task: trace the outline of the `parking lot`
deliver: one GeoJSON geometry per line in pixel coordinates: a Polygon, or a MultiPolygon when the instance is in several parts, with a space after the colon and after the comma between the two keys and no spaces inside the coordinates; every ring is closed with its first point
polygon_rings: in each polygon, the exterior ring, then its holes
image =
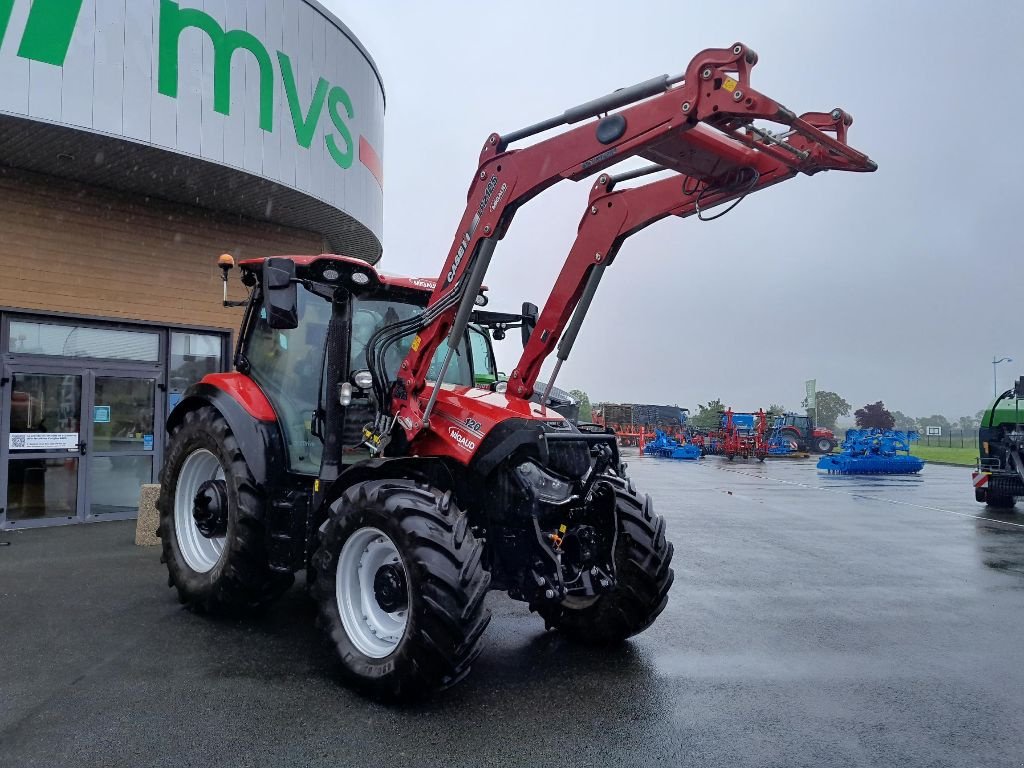
{"type": "Polygon", "coordinates": [[[494,593],[488,645],[467,682],[416,707],[384,707],[360,698],[339,684],[330,650],[313,627],[313,606],[298,586],[260,618],[244,621],[204,618],[180,609],[155,550],[134,547],[134,523],[111,523],[1,535],[0,617],[0,765],[9,766],[293,766],[705,765],[710,766],[1021,766],[1024,762],[1024,513],[991,515],[973,501],[967,469],[928,465],[920,477],[828,477],[816,473],[813,461],[729,462],[715,457],[693,464],[633,457],[629,471],[668,519],[677,575],[667,610],[650,630],[612,654],[569,646],[520,604],[494,593]]]}

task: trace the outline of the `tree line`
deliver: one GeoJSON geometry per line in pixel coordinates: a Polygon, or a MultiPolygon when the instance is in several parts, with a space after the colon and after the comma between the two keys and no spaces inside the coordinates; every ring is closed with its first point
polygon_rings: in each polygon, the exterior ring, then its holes
{"type": "MultiPolygon", "coordinates": [[[[807,408],[806,399],[801,404],[809,415],[814,415],[816,425],[835,430],[839,417],[853,414],[857,428],[872,428],[925,431],[928,426],[939,426],[944,434],[956,429],[966,432],[977,430],[984,411],[979,411],[974,415],[951,419],[939,414],[917,417],[911,417],[898,410],[889,410],[881,400],[867,404],[855,410],[847,400],[835,392],[823,390],[816,393],[816,414],[807,408]]],[[[695,427],[711,430],[721,424],[721,414],[726,408],[721,399],[717,398],[699,405],[689,418],[689,423],[695,427]]],[[[570,393],[580,404],[580,419],[587,422],[592,418],[591,402],[586,392],[575,388],[570,393]]],[[[774,403],[763,409],[771,417],[781,415],[787,411],[783,405],[774,403]]]]}

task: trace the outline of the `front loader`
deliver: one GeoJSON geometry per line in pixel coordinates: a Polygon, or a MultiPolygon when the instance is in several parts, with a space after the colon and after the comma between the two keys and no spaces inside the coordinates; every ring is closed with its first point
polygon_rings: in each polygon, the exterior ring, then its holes
{"type": "Polygon", "coordinates": [[[698,53],[681,76],[663,76],[620,90],[519,131],[487,137],[453,244],[436,280],[385,277],[365,263],[339,256],[285,257],[241,263],[243,282],[251,288],[232,373],[209,376],[189,391],[170,416],[171,441],[161,479],[160,532],[171,581],[183,603],[201,610],[227,610],[265,605],[289,587],[294,573],[303,569],[345,676],[358,688],[387,700],[414,697],[462,680],[480,651],[489,615],[483,597],[493,589],[525,602],[551,627],[580,642],[611,646],[648,628],[664,608],[674,575],[664,521],[628,478],[613,435],[595,426],[575,425],[545,404],[604,275],[628,236],[667,216],[713,218],[707,211],[794,176],[827,170],[874,171],[875,164],[845,143],[850,117],[841,110],[799,116],[752,88],[749,74],[758,57],[743,44],[698,53]],[[521,316],[485,312],[483,281],[493,253],[518,208],[558,181],[597,175],[577,235],[542,311],[525,303],[521,316]],[[498,380],[488,331],[497,338],[518,324],[525,350],[506,382],[498,380]],[[605,169],[636,155],[655,165],[614,175],[605,169]],[[557,359],[541,397],[535,402],[542,363],[554,351],[557,359]],[[567,125],[576,126],[521,148],[511,145],[567,125]]]}

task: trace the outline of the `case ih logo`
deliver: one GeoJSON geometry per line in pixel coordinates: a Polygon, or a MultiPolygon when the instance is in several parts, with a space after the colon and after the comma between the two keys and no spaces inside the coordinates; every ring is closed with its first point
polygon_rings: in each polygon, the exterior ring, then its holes
{"type": "Polygon", "coordinates": [[[469,451],[473,451],[476,447],[475,442],[466,436],[456,428],[450,427],[448,431],[450,437],[463,448],[469,451]]]}

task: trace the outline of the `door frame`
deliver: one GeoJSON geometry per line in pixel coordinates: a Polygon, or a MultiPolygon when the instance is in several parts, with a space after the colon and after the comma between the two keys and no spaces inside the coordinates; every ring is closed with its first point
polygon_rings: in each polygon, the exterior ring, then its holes
{"type": "Polygon", "coordinates": [[[82,522],[85,508],[85,461],[88,451],[86,446],[86,455],[82,454],[81,447],[86,429],[86,416],[87,384],[84,368],[77,369],[51,361],[43,362],[37,359],[13,362],[4,360],[0,366],[0,377],[4,384],[0,389],[0,460],[0,530],[21,530],[82,522]],[[13,378],[15,374],[37,375],[58,375],[77,376],[80,380],[80,401],[79,448],[74,451],[29,451],[15,453],[15,460],[34,459],[77,458],[76,510],[73,516],[33,519],[11,523],[7,516],[7,501],[10,458],[9,442],[11,403],[13,391],[13,378]]]}
{"type": "MultiPolygon", "coordinates": [[[[88,473],[91,469],[92,459],[96,457],[94,432],[94,413],[97,378],[140,379],[152,379],[154,390],[153,435],[153,450],[147,451],[104,452],[102,458],[113,456],[147,456],[152,458],[150,484],[155,480],[162,465],[165,437],[165,420],[163,416],[167,394],[163,382],[163,370],[161,366],[154,367],[149,363],[135,364],[90,363],[86,360],[85,375],[88,385],[82,390],[89,416],[86,431],[87,447],[84,465],[88,473]]],[[[81,519],[85,522],[93,522],[132,519],[137,516],[137,508],[127,512],[96,514],[91,513],[92,494],[87,475],[84,481],[85,491],[81,519]]]]}

